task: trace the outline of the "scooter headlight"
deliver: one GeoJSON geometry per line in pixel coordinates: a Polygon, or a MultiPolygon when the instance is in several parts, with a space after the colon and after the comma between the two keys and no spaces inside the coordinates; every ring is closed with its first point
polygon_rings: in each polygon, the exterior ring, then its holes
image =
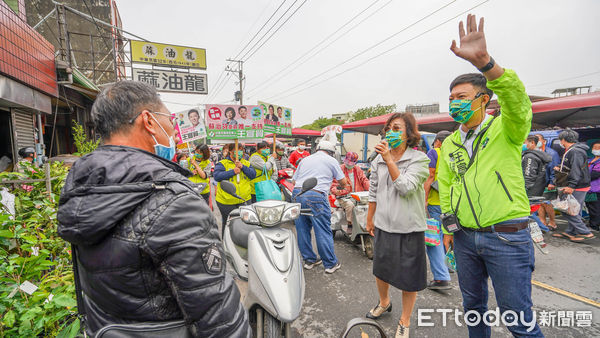
{"type": "Polygon", "coordinates": [[[249,224],[257,225],[260,224],[259,216],[257,214],[253,209],[252,207],[245,206],[241,206],[240,209],[240,216],[243,222],[249,224]]]}
{"type": "Polygon", "coordinates": [[[253,204],[253,206],[260,221],[260,224],[264,226],[272,226],[280,223],[286,204],[285,202],[272,200],[266,200],[268,201],[263,201],[253,204]]]}
{"type": "Polygon", "coordinates": [[[285,210],[281,219],[281,222],[293,221],[299,217],[301,209],[301,205],[298,203],[291,203],[285,210]]]}

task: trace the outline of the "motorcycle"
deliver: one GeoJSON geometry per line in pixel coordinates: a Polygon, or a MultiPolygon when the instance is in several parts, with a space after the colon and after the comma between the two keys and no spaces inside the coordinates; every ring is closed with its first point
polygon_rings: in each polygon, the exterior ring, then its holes
{"type": "MultiPolygon", "coordinates": [[[[292,203],[276,200],[267,200],[241,207],[231,212],[226,223],[223,240],[226,256],[241,281],[242,302],[250,314],[251,323],[255,323],[255,337],[291,337],[291,323],[300,315],[305,289],[303,265],[296,239],[292,231],[280,226],[285,223],[292,222],[302,214],[310,213],[310,209],[302,211],[300,203],[292,203]]],[[[221,181],[221,189],[233,196],[239,198],[234,185],[227,181],[221,181]]],[[[300,195],[312,189],[317,183],[315,177],[305,180],[300,195]]]]}
{"type": "Polygon", "coordinates": [[[373,259],[373,238],[366,230],[366,223],[368,208],[368,190],[361,192],[354,192],[344,196],[337,197],[333,195],[329,195],[329,200],[332,211],[331,220],[331,228],[334,238],[337,231],[340,232],[355,245],[360,245],[362,250],[369,259],[373,259]],[[340,203],[340,200],[352,201],[355,204],[352,212],[352,226],[351,231],[348,225],[345,212],[340,203]]]}
{"type": "Polygon", "coordinates": [[[282,192],[284,199],[288,203],[292,201],[292,193],[294,188],[294,184],[293,184],[291,179],[295,171],[291,168],[284,169],[278,170],[278,177],[276,182],[278,186],[282,192]]]}
{"type": "Polygon", "coordinates": [[[540,207],[542,203],[547,200],[543,197],[529,197],[531,215],[529,217],[529,228],[531,237],[535,246],[544,254],[548,254],[547,244],[544,239],[542,231],[538,224],[539,217],[537,220],[533,215],[540,207]]]}

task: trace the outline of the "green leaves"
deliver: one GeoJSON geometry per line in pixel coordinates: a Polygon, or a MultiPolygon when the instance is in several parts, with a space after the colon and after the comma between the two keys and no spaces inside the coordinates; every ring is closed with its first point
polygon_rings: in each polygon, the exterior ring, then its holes
{"type": "MultiPolygon", "coordinates": [[[[51,177],[57,177],[52,183],[52,192],[48,195],[44,182],[33,183],[31,192],[20,187],[11,191],[15,198],[15,217],[11,220],[8,213],[4,208],[0,209],[0,337],[18,336],[29,337],[43,336],[54,337],[76,337],[81,328],[77,315],[71,259],[68,244],[58,236],[56,215],[58,208],[58,198],[68,171],[61,163],[52,163],[51,168],[51,177]],[[15,289],[25,281],[29,281],[39,288],[30,295],[15,289]]],[[[37,179],[44,178],[44,171],[24,164],[24,174],[0,173],[0,179],[37,179]]]]}
{"type": "Polygon", "coordinates": [[[68,308],[72,308],[77,306],[77,303],[75,299],[71,296],[66,294],[64,294],[53,297],[52,302],[60,306],[66,307],[68,308]]]}
{"type": "Polygon", "coordinates": [[[73,121],[72,130],[73,132],[74,142],[78,152],[74,155],[82,156],[95,150],[99,146],[101,139],[94,141],[88,139],[83,126],[75,121],[73,121]]]}
{"type": "Polygon", "coordinates": [[[384,106],[379,104],[375,106],[361,108],[349,114],[351,116],[349,122],[359,121],[364,119],[387,114],[392,113],[396,111],[396,106],[395,104],[384,106]]]}
{"type": "Polygon", "coordinates": [[[11,328],[14,326],[15,320],[15,314],[13,310],[9,311],[5,314],[4,314],[2,322],[4,325],[10,328],[11,328]]]}

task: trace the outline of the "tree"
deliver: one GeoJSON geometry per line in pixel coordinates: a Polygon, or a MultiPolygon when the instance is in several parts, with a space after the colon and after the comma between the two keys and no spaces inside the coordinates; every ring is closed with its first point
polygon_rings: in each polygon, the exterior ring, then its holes
{"type": "Polygon", "coordinates": [[[319,130],[319,131],[323,128],[330,125],[339,125],[343,124],[343,121],[337,120],[336,118],[332,118],[320,117],[312,123],[301,126],[300,128],[304,129],[315,130],[319,130]]]}
{"type": "Polygon", "coordinates": [[[361,108],[352,113],[351,112],[350,122],[358,121],[364,119],[387,114],[392,113],[396,111],[396,106],[395,104],[384,106],[378,104],[375,106],[361,108]]]}
{"type": "Polygon", "coordinates": [[[77,151],[74,155],[81,156],[92,152],[101,144],[101,139],[93,140],[89,140],[82,125],[73,120],[72,126],[72,130],[75,144],[77,151]]]}

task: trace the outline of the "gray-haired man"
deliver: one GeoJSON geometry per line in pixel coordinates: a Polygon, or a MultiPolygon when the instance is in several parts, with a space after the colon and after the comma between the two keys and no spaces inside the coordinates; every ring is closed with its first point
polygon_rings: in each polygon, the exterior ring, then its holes
{"type": "Polygon", "coordinates": [[[175,153],[174,130],[171,115],[160,99],[154,88],[141,82],[121,81],[105,89],[97,98],[92,109],[92,117],[97,132],[104,141],[104,145],[77,161],[70,171],[60,198],[58,215],[60,236],[76,245],[80,280],[83,293],[83,307],[87,313],[86,330],[92,335],[102,327],[110,324],[144,322],[159,322],[184,319],[192,336],[208,337],[248,337],[249,333],[247,314],[241,305],[239,292],[225,268],[225,258],[218,234],[215,220],[206,204],[187,178],[191,173],[171,161],[175,153]]]}

